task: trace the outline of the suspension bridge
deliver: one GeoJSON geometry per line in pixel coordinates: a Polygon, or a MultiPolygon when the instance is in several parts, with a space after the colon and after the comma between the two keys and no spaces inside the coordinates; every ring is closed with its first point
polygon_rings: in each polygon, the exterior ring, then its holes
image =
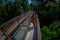
{"type": "Polygon", "coordinates": [[[28,11],[30,12],[27,12],[18,16],[17,16],[3,24],[4,25],[0,26],[0,40],[42,40],[41,35],[40,26],[37,13],[33,11],[28,11]]]}

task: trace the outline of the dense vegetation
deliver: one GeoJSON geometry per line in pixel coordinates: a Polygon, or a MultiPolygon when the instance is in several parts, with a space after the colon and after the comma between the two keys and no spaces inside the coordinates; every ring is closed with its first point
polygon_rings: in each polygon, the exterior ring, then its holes
{"type": "Polygon", "coordinates": [[[4,0],[0,0],[0,25],[1,25],[12,18],[21,14],[27,11],[32,10],[36,10],[38,15],[41,27],[42,37],[43,40],[60,40],[60,3],[58,2],[45,2],[38,0],[36,1],[36,5],[32,5],[32,3],[29,7],[28,4],[26,1],[22,0],[15,0],[15,2],[12,2],[8,0],[8,1],[5,0],[5,4],[3,1],[4,0]]]}
{"type": "Polygon", "coordinates": [[[38,9],[36,9],[39,17],[41,27],[42,37],[43,40],[60,40],[60,3],[58,2],[39,2],[36,8],[38,9]]]}
{"type": "Polygon", "coordinates": [[[21,14],[28,10],[28,8],[26,6],[27,2],[22,0],[14,0],[14,2],[7,0],[9,1],[5,0],[0,0],[0,25],[1,25],[12,18],[21,14]]]}

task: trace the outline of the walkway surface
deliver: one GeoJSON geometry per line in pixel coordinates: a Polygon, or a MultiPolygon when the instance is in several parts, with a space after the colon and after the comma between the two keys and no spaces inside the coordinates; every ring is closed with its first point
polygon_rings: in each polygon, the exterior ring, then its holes
{"type": "Polygon", "coordinates": [[[34,28],[33,23],[31,23],[29,28],[32,28],[28,30],[30,31],[28,32],[25,40],[33,40],[34,29],[33,26],[34,28]]]}

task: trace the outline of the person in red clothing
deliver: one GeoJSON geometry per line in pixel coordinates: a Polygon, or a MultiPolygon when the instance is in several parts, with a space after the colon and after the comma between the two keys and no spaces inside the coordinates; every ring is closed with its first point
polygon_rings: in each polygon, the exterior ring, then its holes
{"type": "Polygon", "coordinates": [[[31,19],[31,21],[35,27],[35,22],[36,18],[35,14],[32,14],[31,19]]]}

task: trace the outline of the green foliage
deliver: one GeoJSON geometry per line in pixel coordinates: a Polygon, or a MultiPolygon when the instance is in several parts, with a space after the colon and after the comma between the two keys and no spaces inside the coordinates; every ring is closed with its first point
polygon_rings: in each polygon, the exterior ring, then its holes
{"type": "Polygon", "coordinates": [[[49,29],[47,26],[43,26],[42,31],[42,39],[45,40],[55,40],[51,38],[56,38],[59,34],[60,36],[60,21],[54,21],[49,27],[49,29]]]}
{"type": "Polygon", "coordinates": [[[2,3],[2,0],[0,0],[0,3],[2,3]]]}
{"type": "Polygon", "coordinates": [[[60,38],[59,39],[60,35],[60,3],[58,2],[44,2],[36,1],[38,2],[36,8],[40,22],[41,28],[42,32],[41,30],[42,34],[42,39],[45,40],[59,40],[60,38]],[[55,20],[56,20],[56,21],[55,22],[55,20]]]}
{"type": "Polygon", "coordinates": [[[24,12],[28,10],[27,7],[27,5],[25,1],[23,0],[17,0],[19,1],[15,0],[15,2],[13,3],[10,1],[6,1],[6,4],[2,5],[3,4],[3,0],[0,0],[0,25],[1,25],[12,18],[19,15],[24,13],[24,12]],[[25,7],[27,8],[24,8],[25,7]],[[25,11],[25,9],[26,9],[26,10],[25,11]]]}
{"type": "Polygon", "coordinates": [[[45,2],[38,2],[36,8],[40,20],[41,25],[48,25],[49,27],[50,23],[52,23],[54,20],[60,20],[60,16],[59,16],[60,15],[60,5],[59,2],[47,2],[46,4],[45,2]],[[50,21],[50,22],[49,21],[50,21]],[[49,23],[48,22],[49,22],[49,23]],[[48,23],[48,24],[47,24],[48,23]]]}

